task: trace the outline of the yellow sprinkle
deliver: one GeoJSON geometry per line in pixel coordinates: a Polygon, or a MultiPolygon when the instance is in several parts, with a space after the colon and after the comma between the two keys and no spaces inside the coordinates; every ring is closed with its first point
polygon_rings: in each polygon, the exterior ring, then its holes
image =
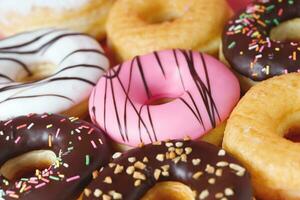
{"type": "Polygon", "coordinates": [[[51,147],[52,147],[52,135],[49,135],[48,138],[48,146],[51,147]]]}

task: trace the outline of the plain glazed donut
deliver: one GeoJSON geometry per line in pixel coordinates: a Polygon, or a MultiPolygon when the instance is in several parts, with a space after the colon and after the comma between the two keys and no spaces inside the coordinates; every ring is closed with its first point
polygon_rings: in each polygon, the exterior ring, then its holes
{"type": "Polygon", "coordinates": [[[291,73],[291,74],[275,77],[256,85],[247,92],[232,113],[227,123],[223,143],[223,147],[230,153],[243,163],[246,168],[250,171],[255,192],[257,197],[264,200],[293,200],[300,199],[300,175],[299,171],[300,165],[300,157],[298,156],[300,149],[300,145],[282,137],[295,128],[299,128],[300,114],[300,74],[291,73]]]}
{"type": "Polygon", "coordinates": [[[108,164],[110,165],[99,172],[99,176],[91,182],[91,184],[84,189],[83,199],[121,199],[140,200],[160,199],[163,193],[171,194],[158,187],[154,190],[150,190],[146,196],[147,191],[160,182],[172,190],[174,183],[179,189],[173,191],[181,196],[190,196],[194,198],[174,198],[177,199],[198,199],[203,200],[205,199],[252,200],[252,193],[250,177],[247,171],[233,158],[224,151],[208,143],[191,141],[175,141],[161,142],[155,143],[131,150],[118,157],[108,164]],[[186,189],[183,190],[176,182],[184,183],[190,191],[185,194],[186,189]]]}
{"type": "Polygon", "coordinates": [[[229,22],[224,31],[223,38],[223,48],[221,52],[221,59],[229,64],[237,74],[240,79],[242,90],[245,91],[257,83],[277,75],[285,74],[291,72],[296,72],[300,70],[299,61],[300,42],[293,42],[293,39],[299,39],[299,29],[300,20],[291,20],[300,17],[300,1],[296,1],[260,0],[250,5],[242,12],[238,14],[229,22]],[[283,28],[278,28],[282,26],[283,24],[283,28]]]}
{"type": "Polygon", "coordinates": [[[177,50],[166,50],[164,51],[156,52],[142,56],[137,56],[133,60],[125,62],[111,69],[103,76],[100,79],[92,93],[89,104],[90,110],[90,115],[93,122],[96,123],[116,141],[119,143],[131,146],[136,146],[140,144],[169,139],[179,139],[187,136],[193,139],[197,139],[223,123],[227,118],[239,99],[240,95],[240,90],[238,81],[226,66],[212,57],[195,51],[177,50]]]}
{"type": "Polygon", "coordinates": [[[141,55],[155,51],[175,48],[199,50],[211,54],[217,54],[221,38],[221,34],[224,26],[231,14],[231,10],[226,0],[164,0],[151,0],[153,1],[142,0],[138,1],[134,0],[117,0],[112,8],[107,21],[107,28],[108,41],[118,56],[122,60],[127,60],[132,58],[137,55],[141,55]]]}
{"type": "Polygon", "coordinates": [[[0,40],[0,108],[1,112],[0,117],[2,120],[30,113],[42,113],[46,112],[66,114],[70,116],[81,116],[87,113],[87,101],[93,87],[103,73],[108,68],[109,63],[100,46],[95,40],[86,35],[65,30],[55,29],[42,29],[31,32],[26,32],[7,38],[0,40]]]}
{"type": "Polygon", "coordinates": [[[21,116],[8,121],[4,121],[0,122],[0,162],[1,166],[0,187],[0,199],[41,199],[45,200],[62,199],[75,199],[80,195],[83,189],[92,179],[92,173],[96,174],[99,169],[108,163],[112,153],[110,142],[102,131],[93,125],[74,117],[67,117],[56,115],[42,114],[44,115],[35,115],[21,116]],[[42,170],[36,170],[34,175],[16,177],[18,171],[43,166],[42,170]]]}
{"type": "Polygon", "coordinates": [[[42,0],[28,0],[24,1],[14,0],[5,1],[0,1],[0,33],[6,36],[13,35],[20,32],[43,28],[53,27],[58,28],[69,28],[76,31],[86,33],[98,39],[105,37],[105,25],[108,13],[114,1],[115,0],[99,0],[95,1],[91,0],[52,0],[48,1],[42,0]]]}

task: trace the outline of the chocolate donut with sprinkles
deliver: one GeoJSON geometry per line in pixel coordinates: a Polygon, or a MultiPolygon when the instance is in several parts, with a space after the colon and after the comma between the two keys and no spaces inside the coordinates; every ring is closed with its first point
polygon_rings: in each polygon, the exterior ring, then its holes
{"type": "Polygon", "coordinates": [[[290,0],[285,0],[281,1],[277,0],[258,0],[248,6],[247,9],[238,14],[229,22],[224,31],[222,45],[221,59],[227,62],[237,73],[241,81],[241,87],[245,91],[255,84],[274,76],[292,72],[296,72],[300,70],[299,59],[298,59],[300,51],[300,43],[292,40],[291,36],[285,36],[294,33],[289,27],[295,27],[300,22],[292,21],[300,17],[300,1],[290,0]],[[281,25],[283,28],[279,29],[281,25]]]}
{"type": "Polygon", "coordinates": [[[117,153],[113,155],[114,160],[105,168],[100,172],[98,177],[83,191],[83,199],[112,199],[137,200],[142,198],[143,200],[158,199],[164,199],[162,197],[166,191],[176,187],[173,191],[165,195],[169,197],[174,192],[181,197],[175,199],[184,199],[185,192],[190,191],[192,198],[187,199],[221,199],[252,200],[252,191],[250,183],[250,177],[245,168],[241,166],[238,162],[224,151],[208,143],[187,140],[183,141],[179,140],[172,140],[165,142],[158,142],[130,150],[122,155],[117,153]],[[187,191],[178,186],[179,183],[188,188],[187,191]],[[166,184],[164,189],[160,189],[161,184],[166,184]]]}
{"type": "Polygon", "coordinates": [[[112,154],[110,143],[101,130],[89,123],[73,117],[68,118],[60,115],[55,115],[45,114],[41,115],[33,114],[34,115],[21,116],[11,120],[0,122],[0,162],[1,166],[0,187],[0,199],[41,199],[45,200],[62,199],[76,199],[81,193],[84,187],[92,180],[92,176],[103,166],[107,164],[112,154]],[[36,169],[34,175],[27,172],[24,177],[24,169],[36,169]],[[42,164],[44,169],[40,170],[42,164]],[[19,174],[21,169],[23,174],[19,174]],[[38,166],[38,169],[34,168],[38,166]]]}

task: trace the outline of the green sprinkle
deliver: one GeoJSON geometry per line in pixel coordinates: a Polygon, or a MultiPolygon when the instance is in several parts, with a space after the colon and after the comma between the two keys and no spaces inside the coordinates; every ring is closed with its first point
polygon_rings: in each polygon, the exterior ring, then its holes
{"type": "Polygon", "coordinates": [[[273,19],[274,24],[279,25],[279,21],[277,19],[273,19]]]}
{"type": "Polygon", "coordinates": [[[231,49],[236,45],[236,42],[234,41],[232,42],[228,45],[228,48],[231,49]]]}
{"type": "Polygon", "coordinates": [[[267,7],[266,10],[269,11],[270,11],[275,8],[275,5],[271,5],[267,7]]]}
{"type": "Polygon", "coordinates": [[[91,156],[87,155],[85,157],[85,164],[87,167],[90,163],[90,157],[91,156]]]}
{"type": "Polygon", "coordinates": [[[59,178],[59,177],[54,176],[50,175],[49,178],[50,179],[57,181],[61,180],[59,178]]]}
{"type": "Polygon", "coordinates": [[[294,1],[293,0],[289,0],[288,2],[290,5],[294,4],[294,1]]]}

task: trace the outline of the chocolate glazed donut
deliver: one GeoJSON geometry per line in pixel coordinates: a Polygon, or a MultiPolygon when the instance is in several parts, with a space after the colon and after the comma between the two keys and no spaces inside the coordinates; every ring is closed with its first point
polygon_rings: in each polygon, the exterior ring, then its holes
{"type": "Polygon", "coordinates": [[[148,190],[152,188],[156,183],[166,181],[174,181],[183,183],[190,187],[194,192],[196,199],[220,199],[222,198],[240,200],[252,200],[252,192],[249,174],[235,159],[228,155],[224,150],[207,143],[191,141],[170,141],[168,142],[159,142],[131,150],[118,157],[110,163],[108,167],[104,168],[99,175],[84,191],[83,199],[114,199],[137,200],[144,196],[148,190]]]}
{"type": "Polygon", "coordinates": [[[73,117],[69,118],[63,116],[46,114],[42,115],[37,115],[23,116],[7,121],[0,122],[0,164],[2,165],[7,161],[16,157],[33,151],[44,150],[50,150],[54,152],[56,156],[55,163],[48,168],[42,171],[36,170],[35,176],[18,179],[14,181],[7,180],[2,174],[0,180],[1,184],[0,189],[0,193],[4,199],[47,199],[51,200],[56,199],[74,199],[78,197],[84,188],[92,178],[93,171],[98,169],[107,164],[112,154],[110,143],[101,130],[91,124],[73,117]]]}
{"type": "Polygon", "coordinates": [[[257,1],[251,5],[244,11],[231,20],[225,29],[223,35],[223,53],[226,60],[235,71],[253,81],[261,81],[274,76],[292,72],[297,72],[300,68],[299,62],[300,44],[299,42],[284,41],[276,41],[271,39],[269,35],[272,29],[285,21],[300,17],[300,1],[288,1],[269,0],[265,1],[257,1]]]}

